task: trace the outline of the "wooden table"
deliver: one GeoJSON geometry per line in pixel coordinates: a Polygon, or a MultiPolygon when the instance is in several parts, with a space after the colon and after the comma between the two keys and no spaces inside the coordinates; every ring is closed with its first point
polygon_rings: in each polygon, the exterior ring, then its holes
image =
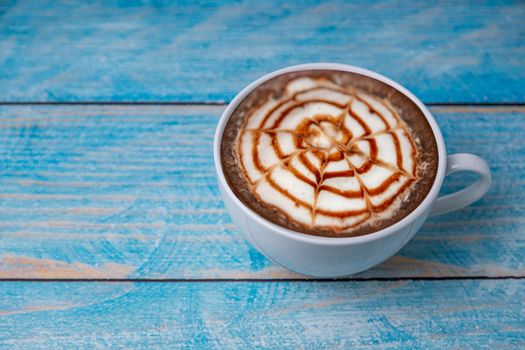
{"type": "MultiPolygon", "coordinates": [[[[524,2],[465,2],[459,7],[454,2],[380,3],[332,1],[279,2],[241,1],[164,3],[49,1],[8,1],[0,3],[0,297],[0,348],[89,348],[361,348],[525,348],[525,6],[524,2]],[[218,193],[212,159],[212,134],[224,105],[246,84],[269,71],[288,65],[316,61],[331,61],[363,66],[385,74],[408,87],[430,107],[442,129],[450,153],[465,151],[479,154],[491,164],[494,184],[486,197],[470,207],[429,221],[411,242],[393,258],[370,271],[341,280],[316,280],[294,274],[273,264],[247,245],[231,222],[218,193]]],[[[445,181],[444,192],[460,189],[475,178],[459,174],[445,181]]]]}

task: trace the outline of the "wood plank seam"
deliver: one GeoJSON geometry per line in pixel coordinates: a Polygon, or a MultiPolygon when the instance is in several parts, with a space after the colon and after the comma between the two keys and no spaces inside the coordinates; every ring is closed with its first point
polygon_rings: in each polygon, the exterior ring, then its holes
{"type": "MultiPolygon", "coordinates": [[[[99,105],[118,106],[131,106],[135,105],[140,106],[142,105],[147,106],[223,106],[227,105],[232,101],[69,101],[71,102],[63,101],[0,101],[0,106],[29,106],[33,105],[38,106],[75,106],[90,105],[95,106],[99,105]]],[[[521,107],[525,106],[525,102],[452,102],[424,102],[425,105],[431,107],[489,107],[521,107]]]]}
{"type": "Polygon", "coordinates": [[[363,277],[333,278],[335,279],[325,278],[299,278],[295,279],[291,278],[242,278],[238,279],[230,278],[212,278],[208,279],[204,278],[165,278],[129,278],[121,279],[117,278],[101,279],[97,278],[93,279],[67,279],[69,278],[62,279],[8,278],[0,278],[0,282],[80,282],[111,282],[115,283],[130,282],[134,283],[137,282],[142,283],[146,282],[155,283],[221,283],[226,282],[230,283],[265,282],[321,282],[326,283],[355,282],[376,282],[380,281],[385,282],[408,281],[443,281],[466,280],[518,280],[525,279],[525,277],[516,275],[500,276],[476,276],[455,276],[433,277],[363,277]]]}

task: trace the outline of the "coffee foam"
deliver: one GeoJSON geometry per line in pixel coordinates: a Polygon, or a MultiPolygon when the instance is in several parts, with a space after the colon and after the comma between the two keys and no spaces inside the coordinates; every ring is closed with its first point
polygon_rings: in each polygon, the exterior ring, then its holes
{"type": "Polygon", "coordinates": [[[237,141],[238,162],[254,194],[260,202],[274,208],[290,219],[305,227],[329,230],[336,232],[349,231],[364,225],[371,225],[393,214],[407,197],[413,184],[418,181],[417,147],[408,127],[388,102],[356,89],[344,88],[328,80],[320,78],[300,77],[289,82],[282,96],[276,97],[271,96],[263,103],[251,109],[245,119],[237,141]]]}

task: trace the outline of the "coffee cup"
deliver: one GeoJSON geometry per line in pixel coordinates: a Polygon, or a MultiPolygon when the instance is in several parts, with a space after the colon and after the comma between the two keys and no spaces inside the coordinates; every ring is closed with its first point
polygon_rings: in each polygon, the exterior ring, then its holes
{"type": "Polygon", "coordinates": [[[270,260],[288,269],[301,274],[318,277],[328,278],[346,276],[364,271],[386,260],[403,248],[422,226],[427,217],[447,213],[467,206],[484,196],[490,187],[491,183],[490,169],[484,160],[474,154],[460,153],[447,156],[443,136],[433,116],[420,100],[404,87],[392,80],[372,71],[349,65],[329,63],[313,63],[288,67],[265,75],[247,86],[233,99],[222,114],[216,130],[214,142],[214,158],[220,192],[226,207],[234,223],[250,244],[270,260]],[[312,70],[324,70],[348,72],[365,76],[386,84],[398,91],[412,101],[425,117],[430,126],[437,145],[437,170],[432,186],[420,204],[406,216],[392,225],[375,232],[355,237],[323,237],[301,233],[278,225],[264,218],[244,204],[234,193],[226,180],[221,159],[221,142],[225,126],[236,108],[248,95],[266,81],[283,74],[312,70]],[[465,171],[479,174],[479,179],[467,187],[454,193],[438,196],[444,179],[449,174],[465,171]]]}

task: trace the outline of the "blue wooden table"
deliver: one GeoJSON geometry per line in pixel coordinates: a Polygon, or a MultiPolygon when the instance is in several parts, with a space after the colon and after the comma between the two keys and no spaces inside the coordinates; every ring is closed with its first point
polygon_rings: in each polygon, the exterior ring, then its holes
{"type": "MultiPolygon", "coordinates": [[[[364,348],[525,348],[525,16],[524,1],[444,2],[433,5],[428,2],[307,1],[299,2],[229,1],[212,2],[66,1],[7,1],[0,2],[0,347],[8,349],[109,348],[364,348]],[[314,280],[290,272],[271,263],[246,244],[232,223],[219,197],[212,160],[213,130],[226,103],[246,84],[267,72],[290,64],[327,61],[358,65],[384,73],[408,87],[430,107],[444,133],[449,153],[464,151],[478,154],[490,162],[494,184],[487,196],[469,208],[429,220],[412,241],[394,257],[372,270],[341,280],[314,280]]],[[[458,190],[474,178],[459,174],[446,180],[444,192],[458,190]]]]}

